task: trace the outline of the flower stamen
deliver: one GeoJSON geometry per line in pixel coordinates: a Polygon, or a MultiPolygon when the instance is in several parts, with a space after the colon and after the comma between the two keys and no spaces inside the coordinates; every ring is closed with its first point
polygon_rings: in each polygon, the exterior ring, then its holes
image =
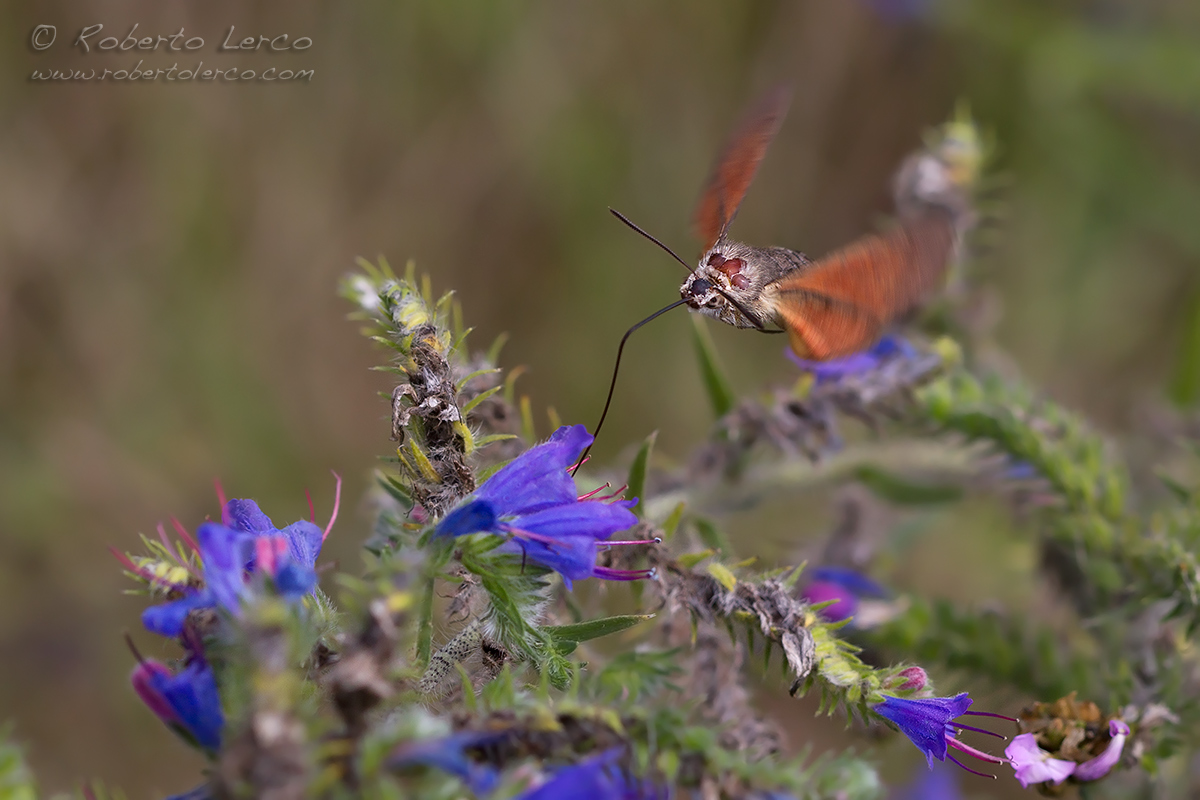
{"type": "Polygon", "coordinates": [[[172,524],[178,534],[188,545],[194,552],[199,553],[199,548],[197,543],[178,519],[174,517],[171,517],[172,524]]]}
{"type": "Polygon", "coordinates": [[[948,753],[947,758],[952,761],[960,767],[970,773],[995,780],[997,776],[970,768],[948,753]]]}
{"type": "Polygon", "coordinates": [[[336,480],[334,505],[329,522],[322,534],[322,544],[329,534],[337,518],[340,506],[340,498],[342,486],[342,479],[339,474],[331,470],[336,480]]]}
{"type": "Polygon", "coordinates": [[[579,502],[591,499],[605,489],[611,488],[611,482],[606,482],[601,486],[585,494],[578,497],[579,502]]]}

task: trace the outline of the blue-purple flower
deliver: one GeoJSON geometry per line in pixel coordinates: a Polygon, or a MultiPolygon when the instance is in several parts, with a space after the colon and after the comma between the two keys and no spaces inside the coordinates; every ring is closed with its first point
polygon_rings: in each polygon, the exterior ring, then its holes
{"type": "Polygon", "coordinates": [[[421,766],[437,768],[461,778],[476,795],[488,794],[496,785],[499,777],[497,771],[488,765],[476,762],[469,758],[464,750],[496,740],[503,733],[465,731],[442,738],[412,742],[400,746],[388,757],[387,766],[393,770],[404,770],[421,766]]]}
{"type": "Polygon", "coordinates": [[[889,796],[891,800],[963,800],[956,775],[952,768],[943,763],[935,765],[932,770],[921,770],[913,782],[889,796]]]}
{"type": "Polygon", "coordinates": [[[943,762],[947,757],[964,769],[981,775],[947,754],[950,747],[987,762],[1001,764],[1008,760],[983,752],[961,742],[956,737],[959,730],[970,730],[1001,738],[1006,738],[992,732],[954,722],[956,718],[964,715],[987,716],[1010,719],[997,714],[967,711],[972,702],[967,693],[963,692],[953,697],[910,699],[888,696],[872,708],[876,713],[895,724],[926,756],[928,764],[932,770],[934,758],[943,762]]]}
{"type": "Polygon", "coordinates": [[[435,536],[457,536],[487,532],[508,538],[497,550],[518,556],[535,565],[560,573],[569,588],[573,580],[597,577],[613,580],[629,580],[648,577],[647,570],[619,570],[595,565],[599,547],[620,543],[604,541],[615,533],[637,525],[637,517],[629,510],[638,500],[619,500],[613,495],[598,498],[595,493],[579,497],[572,477],[567,471],[593,439],[583,425],[560,427],[547,441],[523,453],[499,471],[441,520],[435,530],[435,536]]]}
{"type": "Polygon", "coordinates": [[[812,579],[801,591],[801,595],[810,605],[831,601],[836,601],[819,611],[820,615],[831,622],[836,622],[855,615],[861,597],[883,597],[887,595],[887,591],[869,578],[854,570],[847,568],[826,566],[812,570],[811,575],[812,579]]]}
{"type": "Polygon", "coordinates": [[[312,522],[300,521],[279,530],[252,500],[234,499],[223,505],[222,523],[205,522],[196,530],[196,545],[203,568],[203,586],[187,584],[170,587],[181,597],[173,601],[146,609],[142,616],[144,627],[153,632],[172,637],[182,634],[188,616],[194,609],[219,607],[237,615],[242,602],[252,591],[246,580],[254,574],[269,575],[281,595],[295,600],[313,590],[317,582],[315,563],[329,528],[323,531],[312,522]]]}
{"type": "Polygon", "coordinates": [[[131,682],[136,693],[163,722],[185,738],[212,753],[219,749],[224,719],[214,674],[210,666],[201,659],[195,658],[184,669],[176,673],[162,663],[152,660],[142,660],[131,674],[131,682]]]}
{"type": "Polygon", "coordinates": [[[618,747],[571,766],[559,770],[546,782],[520,795],[518,800],[558,800],[565,797],[574,800],[665,800],[670,796],[667,788],[646,778],[638,778],[622,763],[623,751],[618,747]]]}
{"type": "Polygon", "coordinates": [[[786,351],[787,357],[800,368],[812,374],[818,384],[872,371],[885,362],[894,358],[910,358],[917,354],[915,349],[905,338],[895,335],[886,335],[867,350],[844,357],[822,361],[803,359],[793,353],[790,349],[786,351]]]}

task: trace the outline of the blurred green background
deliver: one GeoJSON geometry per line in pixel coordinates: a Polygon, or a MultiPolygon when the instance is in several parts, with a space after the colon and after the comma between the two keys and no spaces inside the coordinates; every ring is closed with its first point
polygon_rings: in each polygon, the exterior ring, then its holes
{"type": "MultiPolygon", "coordinates": [[[[719,145],[743,108],[773,83],[793,85],[792,109],[733,230],[739,239],[820,254],[867,230],[890,209],[889,180],[900,159],[963,98],[997,141],[1003,219],[982,233],[973,277],[996,288],[1004,313],[995,335],[1022,373],[1121,438],[1163,425],[1162,397],[1189,405],[1200,392],[1200,6],[1192,0],[934,1],[907,0],[490,2],[463,0],[359,4],[175,3],[49,2],[0,10],[0,418],[0,716],[13,718],[47,791],[99,775],[138,798],[193,786],[200,763],[132,697],[124,629],[152,656],[171,652],[138,629],[141,600],[120,594],[128,585],[104,546],[137,549],[137,534],[174,515],[190,527],[218,510],[211,483],[218,476],[231,496],[254,496],[278,524],[308,515],[303,489],[311,489],[320,520],[330,512],[334,469],[346,477],[344,512],[327,551],[353,572],[366,526],[362,498],[376,457],[389,451],[383,376],[367,371],[380,357],[358,334],[334,288],[357,256],[414,259],[440,289],[457,289],[480,348],[503,330],[512,334],[502,362],[530,367],[521,384],[539,406],[554,405],[566,422],[594,423],[619,335],[633,322],[676,297],[681,269],[607,215],[614,205],[691,259],[691,207],[719,145]],[[130,68],[141,57],[147,66],[315,69],[311,83],[50,83],[28,80],[33,69],[130,68]],[[195,53],[82,53],[69,45],[81,28],[98,22],[110,33],[201,35],[207,44],[195,53]],[[305,53],[218,52],[230,25],[241,35],[312,37],[305,53]],[[35,25],[56,25],[58,42],[42,53],[28,45],[35,25]]],[[[625,443],[660,428],[659,450],[681,457],[709,424],[683,312],[674,312],[633,338],[599,463],[618,458],[625,443]]],[[[777,338],[710,326],[734,377],[749,388],[793,379],[777,338]]],[[[924,560],[913,568],[928,592],[981,600],[1005,574],[973,581],[924,560]]],[[[945,562],[995,564],[1006,544],[940,547],[945,562]]],[[[966,541],[949,529],[942,544],[966,541]]]]}

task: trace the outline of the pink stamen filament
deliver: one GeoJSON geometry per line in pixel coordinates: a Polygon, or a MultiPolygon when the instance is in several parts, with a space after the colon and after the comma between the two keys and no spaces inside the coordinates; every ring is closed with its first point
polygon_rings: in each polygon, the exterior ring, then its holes
{"type": "Polygon", "coordinates": [[[964,725],[955,722],[951,722],[950,725],[960,729],[973,731],[1005,740],[1009,737],[1004,736],[1004,735],[976,727],[964,725]]]}
{"type": "Polygon", "coordinates": [[[179,522],[177,518],[172,517],[171,520],[176,532],[188,545],[194,552],[199,553],[198,545],[183,525],[179,522]]]}
{"type": "Polygon", "coordinates": [[[275,570],[275,551],[270,541],[265,538],[261,538],[254,541],[255,548],[256,564],[258,571],[270,574],[274,574],[275,570]]]}
{"type": "Polygon", "coordinates": [[[658,536],[652,539],[640,540],[608,541],[601,541],[596,544],[602,547],[624,545],[655,544],[660,544],[662,540],[658,536]]]}
{"type": "Polygon", "coordinates": [[[322,535],[322,543],[327,538],[337,518],[340,506],[340,497],[342,486],[342,479],[339,474],[331,470],[336,480],[334,509],[331,514],[330,520],[322,535]]]}
{"type": "Polygon", "coordinates": [[[947,734],[946,741],[949,746],[983,761],[998,764],[1004,764],[1009,763],[1007,759],[998,757],[981,751],[966,744],[947,734]]]}
{"type": "Polygon", "coordinates": [[[590,460],[590,456],[588,456],[572,465],[567,467],[566,470],[573,476],[576,471],[581,468],[582,465],[590,460]]]}
{"type": "Polygon", "coordinates": [[[501,527],[503,531],[517,538],[525,538],[534,541],[540,542],[552,548],[554,545],[563,544],[560,540],[554,537],[547,535],[539,534],[521,529],[502,524],[501,527]]]}
{"type": "Polygon", "coordinates": [[[948,753],[946,757],[963,769],[978,776],[989,778],[995,780],[996,776],[973,769],[968,767],[948,753]]]}
{"type": "Polygon", "coordinates": [[[613,492],[607,495],[595,498],[597,501],[608,501],[621,496],[628,489],[628,485],[626,484],[620,487],[613,492]]]}
{"type": "Polygon", "coordinates": [[[156,528],[161,543],[162,543],[168,554],[173,554],[174,550],[166,534],[164,525],[159,521],[156,528]]]}
{"type": "Polygon", "coordinates": [[[984,716],[997,718],[1016,723],[1018,720],[1014,718],[994,713],[986,712],[965,711],[963,715],[984,716]]]}
{"type": "Polygon", "coordinates": [[[608,482],[590,492],[579,496],[577,499],[581,501],[589,500],[590,499],[602,491],[611,487],[611,483],[608,482]]]}
{"type": "Polygon", "coordinates": [[[214,486],[221,509],[221,520],[222,524],[228,527],[231,520],[228,515],[227,508],[227,500],[220,479],[214,479],[214,486]]]}
{"type": "Polygon", "coordinates": [[[184,585],[175,584],[156,575],[149,570],[134,563],[128,556],[111,546],[109,546],[110,553],[124,566],[131,572],[150,583],[163,587],[180,590],[185,589],[184,585]]]}
{"type": "Polygon", "coordinates": [[[602,579],[620,581],[628,581],[653,578],[656,574],[656,568],[636,570],[624,570],[598,566],[593,568],[593,572],[594,576],[602,579]]]}
{"type": "Polygon", "coordinates": [[[312,498],[309,490],[305,487],[304,492],[310,511],[310,521],[315,523],[315,510],[312,498]]]}
{"type": "MultiPolygon", "coordinates": [[[[166,534],[163,524],[160,522],[157,526],[157,530],[160,540],[166,549],[169,555],[177,557],[176,551],[172,546],[166,534]]],[[[186,569],[188,573],[194,577],[198,577],[192,568],[186,563],[181,562],[181,565],[186,569]]],[[[182,531],[182,525],[172,517],[172,521],[178,530],[182,531]]],[[[194,543],[191,543],[189,538],[189,544],[196,550],[194,543]]]]}

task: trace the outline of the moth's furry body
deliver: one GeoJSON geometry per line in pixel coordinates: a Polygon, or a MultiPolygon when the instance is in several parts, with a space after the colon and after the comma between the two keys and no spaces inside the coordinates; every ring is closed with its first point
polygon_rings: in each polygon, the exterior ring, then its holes
{"type": "Polygon", "coordinates": [[[692,309],[738,328],[779,329],[783,324],[777,316],[775,283],[781,278],[813,263],[804,254],[782,247],[759,248],[739,242],[720,240],[704,254],[696,270],[688,276],[680,288],[681,295],[692,309]]]}

